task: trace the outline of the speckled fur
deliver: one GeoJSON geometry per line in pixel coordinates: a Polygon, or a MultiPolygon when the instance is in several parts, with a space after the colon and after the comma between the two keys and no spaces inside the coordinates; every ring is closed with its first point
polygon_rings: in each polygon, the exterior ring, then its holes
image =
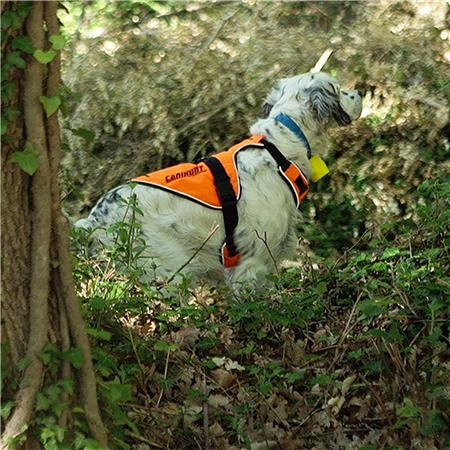
{"type": "MultiPolygon", "coordinates": [[[[238,153],[237,163],[242,192],[238,205],[239,222],[235,232],[235,240],[241,255],[241,262],[233,269],[224,269],[219,259],[219,250],[224,240],[223,220],[221,211],[214,211],[191,201],[152,187],[139,185],[132,187],[128,185],[119,186],[103,196],[86,219],[78,220],[76,227],[97,228],[94,235],[100,242],[108,243],[108,237],[103,228],[118,221],[123,221],[126,210],[126,201],[132,194],[136,195],[137,203],[144,215],[137,217],[141,225],[141,236],[147,244],[144,261],[152,261],[156,268],[156,276],[168,278],[178,271],[202,245],[216,224],[220,227],[187,266],[182,270],[197,279],[224,280],[237,291],[243,283],[261,287],[274,268],[275,264],[294,255],[297,241],[295,229],[299,214],[295,207],[290,191],[277,172],[276,164],[266,151],[259,149],[249,149],[238,153]]],[[[362,103],[361,95],[356,91],[341,91],[336,80],[324,73],[309,73],[278,81],[266,100],[263,109],[267,117],[259,120],[251,127],[251,134],[263,134],[269,141],[273,142],[286,157],[297,163],[306,176],[310,177],[310,168],[305,147],[296,135],[272,118],[281,112],[287,114],[299,124],[310,142],[314,152],[320,148],[320,141],[329,125],[346,125],[360,116],[362,103]]],[[[148,270],[149,276],[154,276],[155,270],[148,270]]]]}

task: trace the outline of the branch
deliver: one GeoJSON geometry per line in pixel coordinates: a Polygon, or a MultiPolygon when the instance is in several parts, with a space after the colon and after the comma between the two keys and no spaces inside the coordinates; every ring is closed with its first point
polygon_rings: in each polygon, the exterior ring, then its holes
{"type": "MultiPolygon", "coordinates": [[[[65,314],[75,345],[81,348],[84,356],[82,366],[80,370],[81,374],[80,386],[81,400],[84,408],[87,421],[93,436],[103,448],[108,448],[107,434],[100,413],[97,400],[97,393],[95,375],[92,360],[91,350],[80,308],[79,301],[75,293],[75,288],[72,271],[71,256],[69,250],[69,230],[66,219],[62,215],[60,207],[60,195],[58,181],[58,171],[61,152],[60,147],[60,133],[57,112],[47,119],[48,141],[52,174],[51,180],[52,200],[52,208],[54,219],[54,231],[59,265],[58,270],[60,289],[59,301],[64,303],[60,313],[65,314]]],[[[60,82],[60,54],[58,54],[49,66],[47,92],[48,97],[57,95],[60,82]]],[[[59,34],[59,23],[56,13],[59,2],[51,1],[45,3],[45,16],[50,36],[59,34]]]]}
{"type": "MultiPolygon", "coordinates": [[[[51,210],[49,201],[50,195],[50,173],[45,132],[45,128],[42,108],[38,99],[42,95],[43,65],[30,56],[24,75],[24,111],[27,139],[38,153],[39,166],[32,178],[31,189],[33,206],[31,246],[31,269],[29,307],[29,338],[27,350],[27,357],[30,361],[24,373],[20,388],[16,396],[16,407],[6,426],[1,446],[6,449],[8,441],[26,430],[32,418],[36,395],[41,385],[43,373],[43,365],[36,354],[42,350],[46,342],[49,324],[48,319],[48,308],[50,265],[51,210]]],[[[34,48],[44,49],[43,11],[43,2],[34,2],[26,23],[26,31],[34,48]]]]}

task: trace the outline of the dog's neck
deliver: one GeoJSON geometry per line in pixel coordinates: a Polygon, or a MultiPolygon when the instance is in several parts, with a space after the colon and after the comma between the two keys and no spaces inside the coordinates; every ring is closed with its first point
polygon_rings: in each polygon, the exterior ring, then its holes
{"type": "MultiPolygon", "coordinates": [[[[278,147],[281,152],[289,159],[296,163],[309,179],[311,171],[308,156],[308,148],[303,138],[297,133],[275,118],[279,113],[274,112],[268,118],[259,120],[251,127],[250,131],[252,135],[263,135],[268,140],[278,147]]],[[[317,130],[300,117],[294,117],[288,113],[289,117],[301,127],[301,130],[310,146],[313,154],[317,153],[316,146],[320,145],[317,130]]]]}

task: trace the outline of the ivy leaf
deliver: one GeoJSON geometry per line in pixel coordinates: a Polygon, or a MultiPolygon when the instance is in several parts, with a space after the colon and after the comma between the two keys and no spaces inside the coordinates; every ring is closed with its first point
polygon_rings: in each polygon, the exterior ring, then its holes
{"type": "Polygon", "coordinates": [[[382,260],[391,258],[399,254],[400,253],[400,249],[396,247],[389,247],[391,248],[386,248],[380,258],[382,260]]]}
{"type": "Polygon", "coordinates": [[[20,114],[21,113],[17,110],[11,107],[7,107],[5,108],[4,109],[4,115],[7,121],[15,121],[20,114]]]}
{"type": "Polygon", "coordinates": [[[83,353],[82,349],[79,347],[75,347],[63,353],[62,357],[64,358],[62,359],[68,360],[74,367],[78,369],[81,368],[83,361],[84,356],[83,353]]]}
{"type": "Polygon", "coordinates": [[[96,338],[107,341],[110,341],[112,337],[112,333],[102,329],[98,329],[88,328],[87,331],[88,334],[93,337],[96,338]]]}
{"type": "Polygon", "coordinates": [[[117,381],[109,381],[100,384],[100,388],[102,393],[105,398],[109,400],[110,403],[116,403],[120,401],[129,401],[131,398],[131,384],[123,384],[117,381]]]}
{"type": "Polygon", "coordinates": [[[364,300],[366,301],[362,301],[358,306],[358,308],[367,318],[377,316],[383,313],[384,309],[384,304],[381,304],[383,303],[372,300],[364,300]]]}
{"type": "Polygon", "coordinates": [[[22,19],[25,19],[28,15],[32,7],[32,2],[20,2],[18,7],[17,8],[16,12],[18,16],[22,19]]]}
{"type": "Polygon", "coordinates": [[[15,50],[19,50],[29,54],[33,54],[35,50],[30,41],[28,37],[23,35],[22,35],[15,37],[12,42],[12,48],[15,50]]]}
{"type": "Polygon", "coordinates": [[[10,101],[13,95],[17,90],[17,86],[15,82],[6,80],[7,81],[2,81],[1,91],[2,93],[2,100],[7,102],[10,101]]]}
{"type": "Polygon", "coordinates": [[[66,41],[66,39],[61,35],[51,35],[49,39],[49,40],[52,44],[52,48],[55,50],[60,50],[64,48],[66,41]]]}
{"type": "Polygon", "coordinates": [[[23,371],[29,364],[30,363],[30,359],[29,357],[25,357],[20,360],[19,361],[17,366],[19,370],[19,371],[23,371]]]}
{"type": "Polygon", "coordinates": [[[3,420],[6,421],[7,417],[8,418],[15,403],[14,401],[9,401],[1,405],[0,409],[1,413],[0,414],[3,420]]]}
{"type": "Polygon", "coordinates": [[[55,51],[51,49],[47,51],[44,51],[40,49],[36,49],[33,53],[34,58],[39,62],[43,64],[46,64],[52,61],[56,55],[55,51]]]}
{"type": "Polygon", "coordinates": [[[26,61],[21,57],[19,52],[15,51],[7,55],[6,59],[6,63],[19,68],[24,69],[26,66],[26,61]]]}
{"type": "Polygon", "coordinates": [[[13,11],[9,10],[4,12],[1,17],[1,28],[3,29],[10,28],[14,30],[20,28],[22,21],[21,17],[13,11]]]}
{"type": "Polygon", "coordinates": [[[51,405],[51,400],[41,392],[37,392],[36,403],[36,411],[44,411],[49,409],[51,405]]]}
{"type": "Polygon", "coordinates": [[[40,96],[39,99],[45,110],[47,117],[49,117],[56,112],[61,104],[61,100],[59,96],[48,97],[44,96],[40,96]]]}
{"type": "Polygon", "coordinates": [[[20,168],[29,175],[31,176],[35,173],[39,166],[38,152],[34,149],[30,143],[27,143],[24,150],[12,153],[9,159],[12,162],[19,164],[20,168]]]}

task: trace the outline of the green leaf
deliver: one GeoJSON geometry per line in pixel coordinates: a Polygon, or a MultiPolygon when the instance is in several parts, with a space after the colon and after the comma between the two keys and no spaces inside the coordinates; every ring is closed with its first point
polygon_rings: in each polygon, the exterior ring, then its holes
{"type": "Polygon", "coordinates": [[[34,58],[39,62],[43,64],[47,64],[53,60],[57,53],[53,50],[51,49],[47,51],[44,51],[40,49],[36,49],[33,53],[34,58]]]}
{"type": "Polygon", "coordinates": [[[88,334],[93,337],[96,338],[107,341],[110,341],[112,336],[112,333],[102,329],[98,329],[88,328],[87,331],[88,334]]]}
{"type": "Polygon", "coordinates": [[[47,117],[49,117],[56,112],[61,104],[61,100],[59,96],[48,97],[44,96],[40,96],[39,99],[45,110],[47,117]]]}
{"type": "Polygon", "coordinates": [[[409,398],[405,398],[404,401],[404,407],[403,407],[398,410],[398,414],[400,417],[407,418],[418,417],[416,416],[420,415],[421,409],[420,407],[415,407],[411,400],[409,398]]]}
{"type": "Polygon", "coordinates": [[[7,401],[0,406],[0,415],[3,420],[6,421],[7,417],[8,418],[15,403],[14,401],[7,401]]]}
{"type": "Polygon", "coordinates": [[[12,42],[12,48],[15,50],[19,50],[24,52],[28,54],[33,54],[35,50],[30,41],[28,37],[24,35],[20,35],[20,36],[15,37],[12,42]]]}
{"type": "Polygon", "coordinates": [[[10,100],[15,92],[17,91],[17,85],[14,81],[10,81],[6,80],[7,81],[2,81],[2,87],[1,85],[2,93],[2,101],[6,102],[10,100]]]}
{"type": "Polygon", "coordinates": [[[30,1],[22,1],[24,2],[20,2],[18,7],[16,11],[18,15],[21,19],[25,19],[28,15],[30,11],[32,6],[32,2],[30,1]]]}
{"type": "Polygon", "coordinates": [[[1,28],[3,29],[8,28],[11,26],[12,22],[12,13],[11,11],[7,11],[1,15],[1,28]]]}
{"type": "Polygon", "coordinates": [[[21,359],[20,359],[17,365],[19,371],[22,371],[29,365],[30,361],[30,357],[25,357],[21,359]]]}
{"type": "Polygon", "coordinates": [[[3,13],[1,17],[1,28],[4,29],[6,28],[17,29],[22,25],[22,20],[20,16],[14,11],[8,10],[3,13]]]}
{"type": "Polygon", "coordinates": [[[49,39],[49,40],[52,44],[52,48],[56,50],[60,50],[64,48],[66,41],[66,39],[61,35],[51,35],[49,39]]]}
{"type": "Polygon", "coordinates": [[[83,361],[84,356],[83,354],[83,350],[79,347],[74,347],[67,351],[62,354],[62,358],[69,361],[74,367],[78,369],[81,368],[83,361]]]}
{"type": "Polygon", "coordinates": [[[21,57],[19,52],[15,52],[9,53],[6,58],[6,63],[19,68],[23,70],[26,66],[26,61],[21,57]]]}
{"type": "Polygon", "coordinates": [[[289,383],[291,384],[296,382],[296,381],[304,379],[305,373],[300,371],[294,371],[292,372],[287,374],[286,378],[288,382],[289,383]]]}
{"type": "Polygon", "coordinates": [[[426,416],[423,424],[421,428],[421,433],[426,436],[433,436],[437,434],[437,433],[441,433],[447,431],[448,427],[440,412],[436,410],[430,410],[426,416]]]}
{"type": "Polygon", "coordinates": [[[154,350],[159,351],[175,351],[180,347],[176,344],[170,344],[166,342],[162,341],[157,341],[154,346],[154,350]]]}
{"type": "Polygon", "coordinates": [[[108,381],[110,382],[105,382],[100,385],[102,392],[104,396],[109,402],[114,404],[118,402],[129,401],[131,398],[131,384],[123,384],[117,381],[108,381]]]}
{"type": "Polygon", "coordinates": [[[16,109],[10,107],[6,107],[5,109],[4,107],[4,115],[7,121],[15,121],[20,114],[20,112],[16,109]]]}
{"type": "Polygon", "coordinates": [[[11,154],[9,160],[12,162],[19,164],[20,168],[29,175],[31,176],[35,173],[39,166],[39,162],[38,155],[37,151],[33,148],[31,144],[27,143],[24,150],[15,152],[11,154]]]}
{"type": "Polygon", "coordinates": [[[51,405],[52,401],[46,396],[41,392],[37,392],[36,403],[36,409],[37,411],[44,410],[44,411],[49,409],[51,405]]]}
{"type": "Polygon", "coordinates": [[[367,317],[372,317],[380,315],[384,310],[384,305],[379,302],[372,300],[364,300],[366,301],[362,301],[358,306],[358,309],[367,317]]]}
{"type": "Polygon", "coordinates": [[[333,379],[331,375],[329,374],[323,373],[317,375],[310,380],[310,385],[327,385],[331,383],[333,379]]]}
{"type": "Polygon", "coordinates": [[[57,382],[57,386],[61,387],[62,389],[70,394],[73,394],[74,392],[74,381],[70,379],[62,379],[57,382]]]}
{"type": "Polygon", "coordinates": [[[392,258],[392,257],[397,255],[400,253],[400,249],[396,247],[389,247],[391,248],[386,248],[381,256],[381,258],[382,260],[392,258]]]}

